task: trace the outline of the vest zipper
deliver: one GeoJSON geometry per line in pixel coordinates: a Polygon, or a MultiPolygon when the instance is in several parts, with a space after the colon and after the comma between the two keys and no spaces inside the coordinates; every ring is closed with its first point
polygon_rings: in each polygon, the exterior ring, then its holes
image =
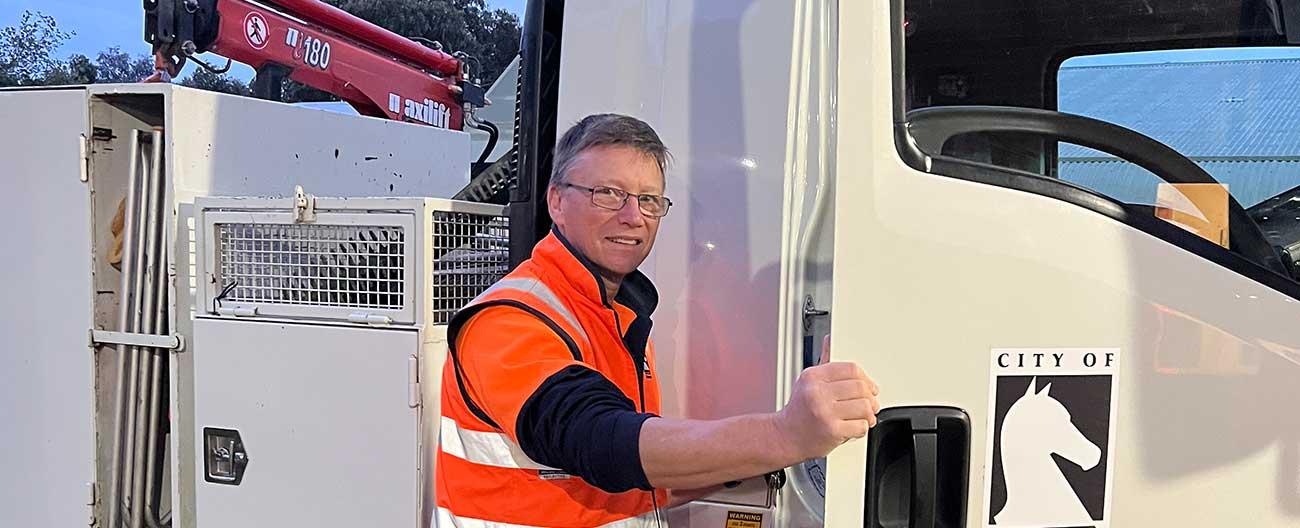
{"type": "Polygon", "coordinates": [[[646,412],[645,396],[644,391],[644,368],[646,363],[644,359],[644,351],[642,359],[634,356],[626,345],[624,332],[622,331],[620,318],[617,310],[611,307],[616,323],[616,334],[618,334],[622,343],[629,356],[633,361],[635,366],[640,404],[639,412],[646,412]]]}
{"type": "Polygon", "coordinates": [[[644,360],[643,360],[637,364],[637,374],[638,390],[640,398],[641,411],[642,413],[646,412],[646,407],[644,389],[644,360]]]}
{"type": "MultiPolygon", "coordinates": [[[[637,376],[637,381],[640,404],[640,412],[645,413],[646,409],[644,389],[644,371],[646,364],[644,357],[644,351],[640,360],[632,354],[625,341],[625,337],[617,310],[611,307],[615,319],[616,327],[616,332],[629,356],[633,360],[637,376]]],[[[660,508],[657,502],[657,495],[655,490],[649,491],[655,516],[655,522],[656,526],[663,526],[661,517],[660,508]]]]}

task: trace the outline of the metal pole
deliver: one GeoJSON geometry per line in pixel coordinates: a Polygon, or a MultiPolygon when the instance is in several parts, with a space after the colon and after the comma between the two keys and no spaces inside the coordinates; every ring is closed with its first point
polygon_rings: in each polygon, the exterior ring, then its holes
{"type": "MultiPolygon", "coordinates": [[[[134,268],[137,264],[132,250],[136,242],[135,231],[135,212],[138,200],[137,195],[138,188],[136,176],[139,170],[138,137],[132,134],[129,143],[129,155],[128,188],[124,210],[123,256],[118,297],[118,330],[127,333],[133,284],[134,268]]],[[[118,366],[115,395],[113,448],[110,466],[110,489],[107,499],[109,503],[108,521],[111,528],[117,528],[119,521],[121,498],[122,440],[124,429],[124,408],[126,401],[126,388],[128,347],[120,345],[117,347],[118,357],[118,366]]]]}
{"type": "MultiPolygon", "coordinates": [[[[141,333],[152,334],[157,300],[155,293],[158,273],[158,242],[157,229],[160,223],[155,211],[162,201],[158,195],[161,185],[159,171],[160,145],[155,142],[158,138],[155,132],[150,135],[150,157],[145,181],[147,190],[144,213],[145,235],[144,241],[145,265],[140,289],[143,305],[139,315],[141,333]]],[[[140,358],[136,402],[138,419],[135,424],[134,451],[132,478],[131,528],[144,528],[147,453],[149,421],[149,405],[153,390],[147,383],[153,380],[154,361],[145,355],[154,356],[147,349],[141,348],[136,352],[140,358]]]]}
{"type": "MultiPolygon", "coordinates": [[[[136,508],[134,490],[135,471],[137,454],[136,443],[139,414],[139,393],[141,360],[139,346],[132,346],[127,349],[130,353],[128,379],[126,412],[127,416],[123,438],[124,452],[122,486],[123,522],[129,524],[130,515],[136,508]]],[[[140,313],[143,302],[143,291],[146,251],[146,216],[148,196],[147,162],[143,148],[144,141],[140,137],[139,131],[132,131],[141,147],[138,157],[140,161],[139,183],[140,195],[135,212],[137,216],[136,227],[136,243],[132,250],[136,257],[137,264],[133,270],[134,280],[133,301],[131,307],[131,316],[128,321],[128,332],[139,332],[141,326],[140,313]]]]}
{"type": "Polygon", "coordinates": [[[143,518],[150,527],[157,527],[154,499],[154,491],[157,481],[155,474],[157,467],[157,436],[159,428],[159,403],[160,397],[159,384],[161,380],[161,354],[159,349],[151,348],[149,361],[151,369],[151,374],[149,382],[148,415],[148,433],[145,439],[146,447],[144,477],[143,507],[137,508],[143,512],[143,518]]]}
{"type": "MultiPolygon", "coordinates": [[[[161,458],[158,454],[158,449],[163,439],[158,437],[161,423],[160,413],[163,390],[165,386],[160,380],[162,371],[165,366],[164,358],[168,351],[154,348],[154,374],[152,383],[157,389],[150,401],[150,420],[147,478],[146,487],[145,508],[148,514],[145,518],[146,525],[150,528],[161,528],[158,509],[160,473],[161,458]]],[[[162,275],[159,281],[158,305],[165,307],[167,302],[166,276],[162,275]]],[[[168,332],[165,309],[159,316],[154,330],[161,335],[168,332]]]]}
{"type": "MultiPolygon", "coordinates": [[[[152,134],[153,151],[151,169],[153,202],[149,211],[150,219],[151,250],[154,254],[150,261],[154,273],[150,298],[151,309],[145,311],[146,321],[145,333],[162,335],[166,330],[166,287],[168,278],[166,271],[166,244],[164,235],[165,187],[162,166],[162,135],[160,130],[155,129],[152,134]]],[[[154,499],[154,491],[157,484],[155,473],[159,462],[157,454],[159,423],[159,408],[161,397],[161,379],[162,359],[167,352],[158,348],[149,348],[151,374],[147,388],[148,400],[148,430],[146,435],[144,505],[142,509],[148,513],[146,519],[151,527],[157,526],[154,499]]]]}
{"type": "MultiPolygon", "coordinates": [[[[134,483],[138,472],[136,463],[138,458],[137,439],[139,435],[139,422],[142,418],[139,408],[142,360],[140,347],[132,345],[129,374],[126,431],[123,441],[126,454],[123,466],[125,472],[122,486],[124,498],[123,503],[127,510],[123,516],[123,521],[129,524],[130,520],[129,514],[138,509],[134,483]]],[[[147,253],[146,235],[147,229],[146,221],[149,184],[148,177],[148,161],[143,150],[145,141],[138,130],[133,132],[141,143],[140,199],[137,211],[137,243],[134,249],[138,264],[134,270],[136,289],[129,329],[130,332],[139,332],[141,327],[141,311],[144,300],[145,264],[147,253]]]]}

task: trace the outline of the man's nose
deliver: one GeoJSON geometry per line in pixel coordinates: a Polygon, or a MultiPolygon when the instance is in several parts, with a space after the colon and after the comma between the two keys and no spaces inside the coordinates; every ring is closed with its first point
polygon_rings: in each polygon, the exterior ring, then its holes
{"type": "Polygon", "coordinates": [[[638,203],[635,197],[628,196],[622,208],[617,212],[620,222],[633,227],[639,227],[644,224],[645,220],[638,203]]]}

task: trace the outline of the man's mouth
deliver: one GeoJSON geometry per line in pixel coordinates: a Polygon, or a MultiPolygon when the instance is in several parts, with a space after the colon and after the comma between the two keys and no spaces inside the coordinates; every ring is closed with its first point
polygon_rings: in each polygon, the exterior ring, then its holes
{"type": "Polygon", "coordinates": [[[613,243],[630,246],[639,246],[642,242],[641,240],[636,238],[622,237],[606,237],[606,240],[613,242],[613,243]]]}

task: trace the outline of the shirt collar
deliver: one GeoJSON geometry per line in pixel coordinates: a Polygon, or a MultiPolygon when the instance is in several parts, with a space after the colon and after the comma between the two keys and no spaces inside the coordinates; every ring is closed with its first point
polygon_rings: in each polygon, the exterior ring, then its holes
{"type": "MultiPolygon", "coordinates": [[[[532,254],[533,258],[559,271],[565,279],[585,298],[606,307],[612,307],[601,278],[595,265],[584,255],[577,251],[557,228],[552,227],[551,232],[536,245],[532,254]]],[[[657,306],[659,297],[656,289],[648,277],[637,269],[625,277],[614,300],[630,309],[640,317],[649,317],[657,306]]]]}

